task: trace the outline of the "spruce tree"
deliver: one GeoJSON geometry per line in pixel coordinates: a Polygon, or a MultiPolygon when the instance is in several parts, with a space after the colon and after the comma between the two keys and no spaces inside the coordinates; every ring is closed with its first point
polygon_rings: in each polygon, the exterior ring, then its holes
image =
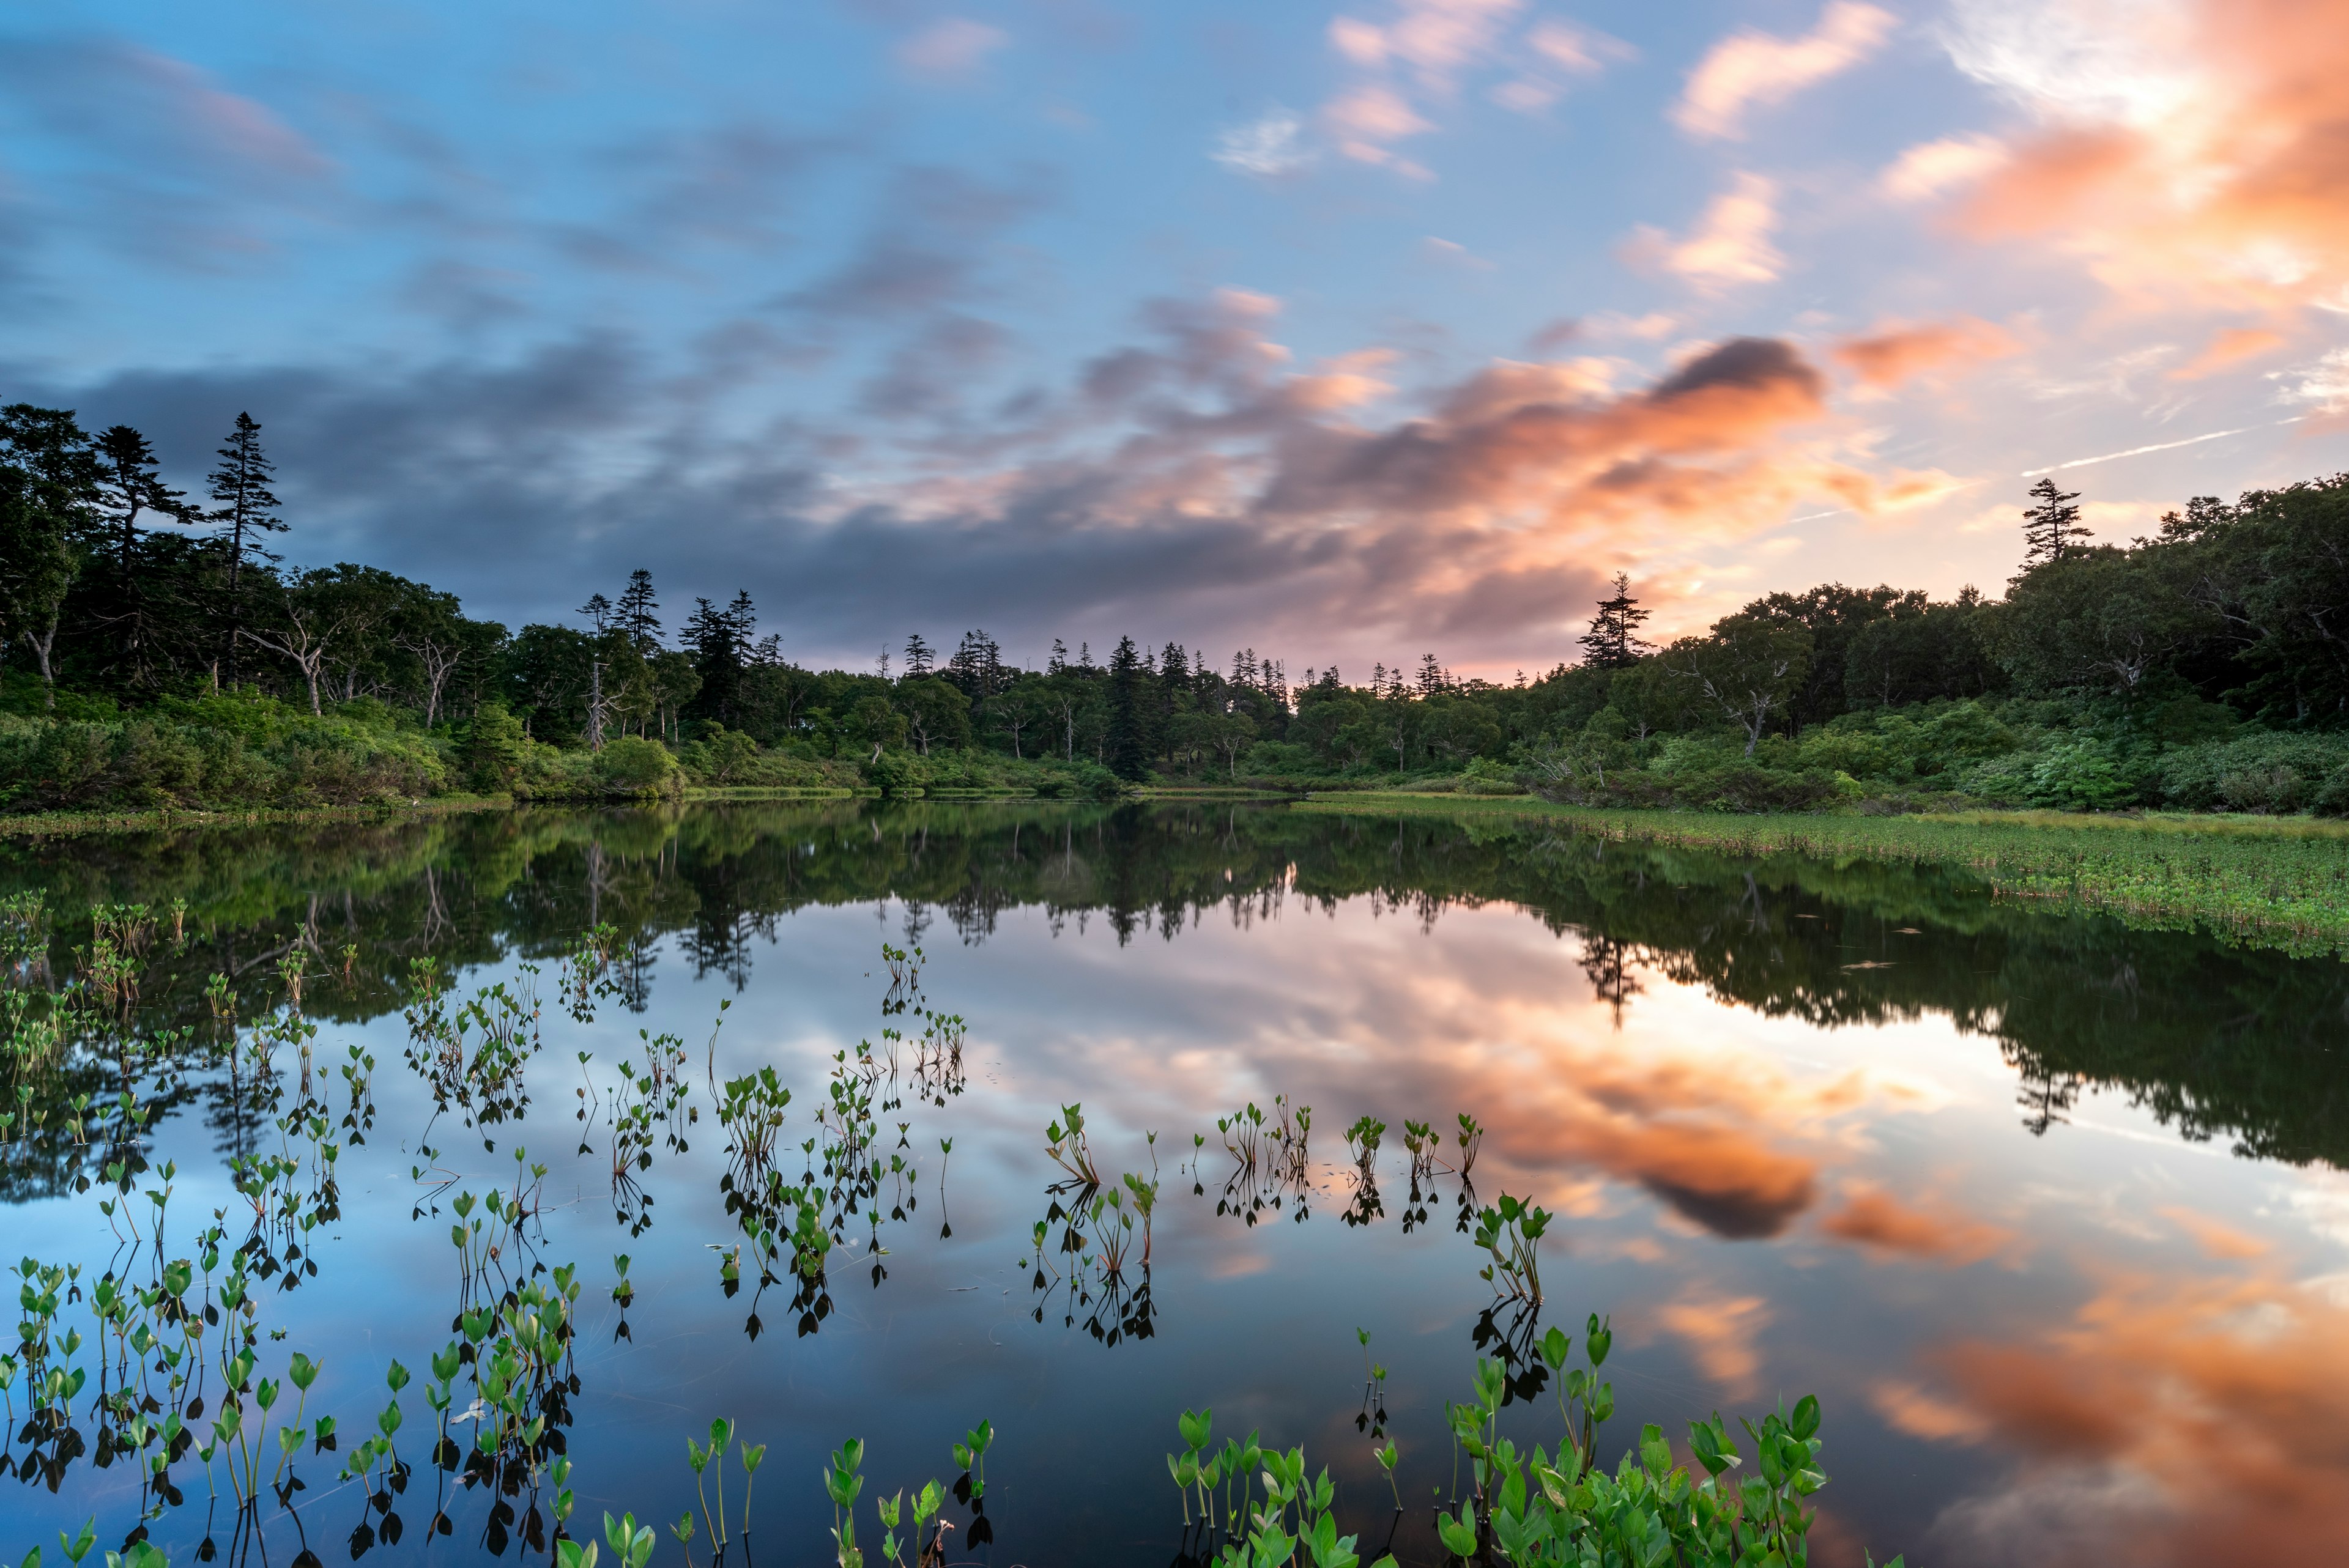
{"type": "Polygon", "coordinates": [[[1151,753],[1142,661],[1133,637],[1122,636],[1108,665],[1109,687],[1105,748],[1109,768],[1122,779],[1139,779],[1145,776],[1151,753]]]}
{"type": "Polygon", "coordinates": [[[108,519],[108,542],[115,560],[117,591],[127,603],[132,596],[133,559],[139,532],[138,519],[143,511],[151,511],[172,522],[186,523],[192,516],[182,494],[162,484],[157,459],[147,438],[134,428],[118,424],[100,434],[92,446],[99,466],[98,505],[108,519]]]}
{"type": "Polygon", "coordinates": [[[925,678],[931,674],[934,666],[934,650],[919,634],[909,634],[905,646],[905,679],[925,678]]]}
{"type": "Polygon", "coordinates": [[[655,612],[658,606],[649,570],[639,568],[633,571],[613,610],[618,628],[629,636],[640,654],[650,653],[660,645],[662,626],[655,612]]]}
{"type": "Polygon", "coordinates": [[[590,620],[595,633],[599,636],[604,633],[613,612],[612,602],[600,593],[595,593],[575,613],[590,620]]]}
{"type": "Polygon", "coordinates": [[[237,680],[237,652],[244,624],[243,566],[248,554],[263,562],[278,559],[260,544],[260,535],[287,531],[287,524],[275,515],[280,502],[267,486],[274,469],[259,442],[260,425],[242,410],[225,444],[218,452],[221,462],[210,477],[210,496],[216,504],[209,518],[222,530],[216,537],[227,542],[229,557],[226,615],[228,679],[233,686],[237,680]]]}
{"type": "Polygon", "coordinates": [[[2063,492],[2051,477],[2043,477],[2028,494],[2039,503],[2023,511],[2026,546],[2024,570],[2059,561],[2080,546],[2091,534],[2079,521],[2078,492],[2063,492]]]}
{"type": "Polygon", "coordinates": [[[1586,651],[1586,665],[1594,667],[1609,669],[1630,667],[1652,649],[1636,634],[1649,614],[1630,593],[1628,573],[1619,573],[1612,580],[1613,594],[1599,603],[1597,614],[1589,624],[1589,630],[1578,640],[1586,651]]]}

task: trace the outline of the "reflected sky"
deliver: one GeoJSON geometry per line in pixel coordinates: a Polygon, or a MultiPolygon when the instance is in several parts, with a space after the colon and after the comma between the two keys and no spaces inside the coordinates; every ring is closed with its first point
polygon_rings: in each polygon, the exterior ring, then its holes
{"type": "MultiPolygon", "coordinates": [[[[254,858],[192,847],[16,861],[70,900],[99,886],[164,903],[191,889],[190,953],[155,965],[145,1005],[166,1017],[230,941],[250,957],[303,938],[362,959],[305,996],[325,1041],[376,1054],[375,1132],[342,1159],[342,1206],[314,1280],[271,1296],[263,1319],[327,1365],[313,1407],[370,1417],[388,1357],[417,1366],[446,1339],[457,1295],[444,1194],[411,1176],[427,1146],[462,1188],[512,1181],[515,1146],[550,1165],[537,1257],[583,1265],[582,1390],[569,1439],[582,1507],[674,1519],[692,1491],[681,1439],[727,1413],[775,1449],[758,1490],[758,1539],[796,1561],[823,1541],[820,1454],[858,1433],[883,1489],[952,1473],[947,1445],[984,1415],[1003,1433],[988,1467],[996,1563],[1173,1554],[1181,1512],[1162,1465],[1180,1408],[1213,1406],[1218,1433],[1255,1427],[1330,1465],[1371,1545],[1393,1510],[1357,1428],[1367,1328],[1402,1457],[1404,1561],[1436,1562],[1428,1506],[1451,1475],[1440,1409],[1464,1393],[1488,1287],[1454,1220],[1459,1178],[1434,1173],[1414,1224],[1404,1123],[1431,1122],[1457,1166],[1456,1117],[1480,1123],[1475,1191],[1532,1196],[1561,1216],[1542,1245],[1547,1323],[1612,1315],[1620,1408],[1602,1444],[1816,1392],[1827,1408],[1820,1561],[2033,1563],[2340,1561],[2349,1480],[2349,1187],[2333,1162],[2331,1064],[2344,1037],[2342,968],[1994,903],[1960,877],[1661,855],[1448,824],[1313,821],[1301,814],[824,811],[549,819],[525,844],[507,826],[276,849],[278,891],[259,891],[254,858]],[[830,1315],[800,1336],[783,1286],[724,1292],[721,1251],[742,1239],[718,1191],[728,1156],[708,1086],[771,1064],[793,1096],[782,1135],[793,1174],[838,1052],[887,1051],[883,944],[914,942],[928,1003],[967,1019],[965,1093],[881,1109],[877,1149],[909,1162],[833,1257],[830,1315]],[[395,955],[450,951],[462,994],[548,957],[586,898],[626,932],[625,991],[580,1026],[549,1002],[520,1122],[470,1129],[402,1067],[395,955]],[[1103,1175],[1157,1175],[1145,1334],[1135,1335],[1133,1267],[1097,1338],[1103,1300],[1035,1289],[1031,1227],[1051,1210],[1045,1123],[1079,1102],[1103,1175]],[[653,1222],[637,1235],[615,1222],[607,1108],[651,1036],[678,1036],[694,1117],[639,1175],[653,1222]],[[1234,1170],[1215,1120],[1278,1096],[1312,1109],[1310,1181],[1252,1224],[1216,1208],[1234,1170]],[[1343,1132],[1361,1115],[1385,1121],[1371,1218],[1343,1132]],[[625,1312],[605,1299],[625,1251],[636,1296],[625,1312]]],[[[9,1251],[102,1265],[111,1246],[92,1200],[18,1184],[9,1251]]],[[[134,1480],[83,1463],[56,1499],[36,1485],[0,1493],[15,1551],[70,1518],[135,1518],[134,1480]]],[[[229,1206],[214,1088],[159,1125],[190,1209],[229,1206]]],[[[337,1554],[365,1501],[324,1466],[300,1503],[302,1538],[337,1554]]],[[[155,1526],[178,1560],[203,1534],[202,1479],[181,1478],[191,1501],[155,1526]]],[[[1537,1408],[1511,1412],[1526,1439],[1552,1434],[1537,1408]]],[[[369,1561],[419,1555],[419,1531],[369,1561]]]]}

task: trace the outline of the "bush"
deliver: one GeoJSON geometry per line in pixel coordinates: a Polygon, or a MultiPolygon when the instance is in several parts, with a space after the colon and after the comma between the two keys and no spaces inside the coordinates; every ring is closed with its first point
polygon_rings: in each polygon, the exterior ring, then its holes
{"type": "Polygon", "coordinates": [[[864,780],[868,786],[877,789],[885,798],[903,798],[911,794],[916,784],[916,772],[912,758],[903,753],[884,750],[881,755],[864,764],[861,770],[864,780]]]}
{"type": "Polygon", "coordinates": [[[530,745],[523,724],[500,702],[485,702],[478,707],[466,729],[460,754],[466,778],[473,788],[488,794],[511,792],[523,765],[530,745]]]}
{"type": "Polygon", "coordinates": [[[0,810],[14,811],[181,809],[196,810],[374,804],[422,797],[446,787],[447,769],[437,748],[426,738],[295,714],[272,700],[224,697],[175,705],[120,721],[0,718],[0,810]]]}
{"type": "Polygon", "coordinates": [[[675,794],[681,789],[682,778],[677,761],[661,743],[643,737],[622,736],[606,742],[595,758],[593,772],[606,794],[641,797],[658,794],[675,794]]]}
{"type": "Polygon", "coordinates": [[[2349,736],[2257,732],[2230,740],[2173,748],[2159,758],[2158,771],[2161,802],[2190,810],[2226,810],[2275,813],[2295,811],[2313,805],[2336,773],[2349,766],[2349,736]]]}

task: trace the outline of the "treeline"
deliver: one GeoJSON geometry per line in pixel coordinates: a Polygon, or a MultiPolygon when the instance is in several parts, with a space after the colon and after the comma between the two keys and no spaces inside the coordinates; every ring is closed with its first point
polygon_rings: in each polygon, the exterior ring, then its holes
{"type": "Polygon", "coordinates": [[[944,655],[917,633],[866,672],[810,670],[787,660],[748,595],[697,601],[671,633],[649,569],[588,600],[571,624],[506,626],[468,617],[455,596],[363,564],[288,570],[269,544],[286,531],[257,423],[237,415],[199,502],[168,488],[147,439],[126,426],[88,435],[68,412],[16,405],[0,412],[0,799],[12,807],[378,799],[464,788],[550,798],[712,784],[1106,794],[1142,782],[1332,788],[1391,783],[1640,804],[1766,809],[1971,799],[2046,806],[2349,810],[2349,477],[2190,501],[2149,539],[2099,544],[2081,526],[2076,497],[2043,480],[2022,517],[2026,562],[2002,599],[1833,584],[1763,596],[1700,634],[1656,648],[1627,578],[1596,606],[1578,662],[1507,682],[1456,677],[1433,655],[1354,680],[1244,649],[1224,660],[1178,643],[1054,649],[1042,668],[1021,668],[977,629],[944,655]]]}

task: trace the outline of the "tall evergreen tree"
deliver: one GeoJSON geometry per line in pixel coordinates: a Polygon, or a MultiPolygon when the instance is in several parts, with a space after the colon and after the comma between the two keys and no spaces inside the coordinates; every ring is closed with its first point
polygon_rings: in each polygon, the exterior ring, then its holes
{"type": "Polygon", "coordinates": [[[132,593],[133,562],[139,534],[138,521],[142,512],[151,511],[162,520],[184,524],[199,514],[187,505],[183,494],[162,484],[158,460],[147,438],[134,428],[118,424],[100,434],[92,445],[100,469],[96,491],[98,510],[106,516],[109,547],[114,558],[118,591],[127,600],[132,593]]]}
{"type": "Polygon", "coordinates": [[[930,675],[934,667],[935,652],[919,634],[916,633],[908,636],[905,645],[905,679],[925,678],[930,675]]]}
{"type": "Polygon", "coordinates": [[[1578,640],[1586,651],[1586,664],[1596,668],[1629,668],[1652,649],[1637,635],[1639,627],[1650,615],[1630,593],[1628,573],[1619,573],[1612,580],[1614,593],[1598,603],[1598,614],[1590,621],[1588,630],[1578,640]]]}
{"type": "Polygon", "coordinates": [[[596,634],[600,636],[604,633],[612,615],[614,607],[611,601],[599,592],[593,594],[575,613],[589,620],[596,634]]]}
{"type": "Polygon", "coordinates": [[[266,458],[259,439],[260,425],[242,410],[225,444],[218,452],[221,462],[210,477],[210,496],[216,504],[210,515],[228,546],[227,616],[227,662],[230,684],[236,683],[238,665],[238,643],[244,630],[244,564],[248,556],[272,562],[277,558],[260,544],[262,535],[287,531],[287,525],[275,514],[280,502],[268,487],[274,465],[266,458]]]}
{"type": "Polygon", "coordinates": [[[628,635],[640,653],[648,653],[660,646],[662,625],[656,614],[658,606],[649,570],[639,567],[634,571],[612,611],[619,629],[628,635]]]}
{"type": "Polygon", "coordinates": [[[181,525],[202,517],[201,510],[190,506],[182,494],[161,482],[157,459],[147,438],[134,428],[118,424],[100,434],[92,446],[99,472],[95,500],[104,526],[103,548],[113,557],[109,588],[98,605],[96,616],[109,627],[106,641],[115,665],[133,685],[146,685],[158,638],[158,616],[142,580],[140,516],[144,514],[181,525]]]}
{"type": "Polygon", "coordinates": [[[43,685],[45,707],[54,707],[53,652],[62,605],[80,569],[82,540],[88,532],[98,476],[97,462],[71,412],[16,404],[0,410],[0,647],[18,639],[35,655],[43,685]]]}
{"type": "Polygon", "coordinates": [[[2063,492],[2051,477],[2043,477],[2028,494],[2039,503],[2024,511],[2025,570],[2062,559],[2077,550],[2091,534],[2080,522],[2079,492],[2063,492]]]}
{"type": "Polygon", "coordinates": [[[1133,637],[1124,635],[1116,645],[1108,666],[1108,704],[1105,745],[1107,765],[1121,778],[1136,780],[1145,776],[1152,753],[1142,661],[1133,637]]]}

